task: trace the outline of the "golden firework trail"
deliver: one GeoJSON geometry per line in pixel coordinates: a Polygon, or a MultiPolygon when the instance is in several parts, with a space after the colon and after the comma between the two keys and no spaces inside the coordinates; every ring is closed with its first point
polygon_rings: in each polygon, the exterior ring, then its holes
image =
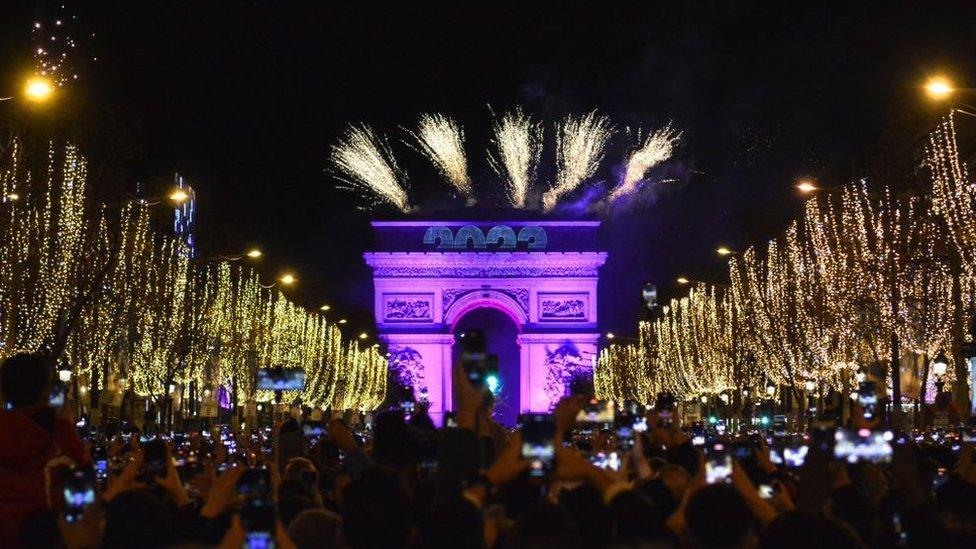
{"type": "Polygon", "coordinates": [[[494,148],[488,151],[489,162],[494,171],[505,181],[508,198],[515,208],[524,208],[527,194],[535,175],[541,154],[543,139],[542,126],[534,122],[518,108],[513,112],[507,113],[493,124],[493,136],[491,142],[494,148]]]}
{"type": "Polygon", "coordinates": [[[442,114],[423,114],[420,119],[417,133],[413,134],[421,146],[421,152],[431,160],[451,186],[455,188],[464,198],[471,198],[473,193],[472,183],[468,173],[466,157],[463,144],[464,136],[460,123],[442,114]]]}
{"type": "Polygon", "coordinates": [[[670,123],[664,127],[648,134],[642,144],[629,155],[622,181],[611,193],[608,198],[608,202],[612,202],[635,191],[650,169],[671,157],[677,144],[680,140],[681,133],[673,130],[670,123]]]}
{"type": "Polygon", "coordinates": [[[349,126],[346,132],[332,148],[332,162],[341,171],[350,187],[377,201],[387,202],[405,213],[410,211],[407,192],[401,182],[406,177],[398,167],[385,140],[375,134],[368,126],[349,126]]]}
{"type": "Polygon", "coordinates": [[[549,211],[553,209],[561,197],[575,189],[596,172],[602,159],[604,148],[612,133],[612,126],[607,118],[599,115],[594,111],[582,117],[568,116],[557,130],[557,180],[543,196],[543,211],[549,211]]]}

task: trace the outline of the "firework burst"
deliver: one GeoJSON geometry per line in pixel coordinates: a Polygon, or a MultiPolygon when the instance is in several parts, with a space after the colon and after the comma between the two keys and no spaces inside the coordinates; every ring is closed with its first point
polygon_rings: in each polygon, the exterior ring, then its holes
{"type": "Polygon", "coordinates": [[[629,155],[622,180],[609,196],[607,201],[612,202],[635,191],[650,169],[671,157],[677,144],[680,140],[681,133],[672,129],[670,122],[668,125],[647,135],[642,144],[629,155]]]}
{"type": "Polygon", "coordinates": [[[535,175],[541,153],[543,131],[541,125],[535,123],[518,108],[514,112],[508,113],[493,124],[492,144],[496,150],[488,150],[489,162],[494,171],[505,180],[508,197],[512,205],[517,208],[524,208],[527,194],[535,175]]]}
{"type": "Polygon", "coordinates": [[[77,16],[70,14],[63,4],[49,16],[34,21],[31,27],[33,46],[33,53],[36,75],[47,79],[54,86],[63,87],[71,81],[78,79],[78,70],[81,59],[77,42],[75,37],[77,16]]]}
{"type": "Polygon", "coordinates": [[[581,117],[568,116],[557,131],[557,180],[543,196],[543,211],[551,211],[562,196],[574,190],[597,171],[603,156],[604,147],[612,134],[612,127],[608,119],[593,112],[581,117]]]}
{"type": "Polygon", "coordinates": [[[407,214],[410,210],[407,193],[401,182],[404,178],[403,172],[398,168],[386,141],[365,126],[350,126],[346,132],[332,148],[331,162],[343,173],[346,182],[353,189],[392,205],[407,214]]]}
{"type": "Polygon", "coordinates": [[[467,161],[463,145],[464,135],[460,124],[450,118],[440,114],[423,114],[420,119],[418,131],[414,135],[421,147],[421,152],[431,160],[451,186],[455,188],[464,198],[471,198],[473,191],[467,167],[467,161]]]}

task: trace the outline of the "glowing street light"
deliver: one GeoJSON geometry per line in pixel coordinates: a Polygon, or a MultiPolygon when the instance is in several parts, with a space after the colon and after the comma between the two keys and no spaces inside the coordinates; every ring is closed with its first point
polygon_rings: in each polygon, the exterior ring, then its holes
{"type": "Polygon", "coordinates": [[[320,307],[320,309],[321,311],[326,312],[330,310],[331,308],[331,306],[327,304],[325,304],[320,307]]]}
{"type": "Polygon", "coordinates": [[[254,248],[246,252],[246,256],[250,258],[255,259],[262,257],[263,253],[260,249],[254,248]]]}
{"type": "Polygon", "coordinates": [[[347,323],[347,319],[343,318],[338,321],[338,324],[342,325],[347,323]]]}
{"type": "Polygon", "coordinates": [[[689,279],[685,277],[678,277],[676,280],[679,284],[686,285],[690,283],[689,279]]]}
{"type": "Polygon", "coordinates": [[[949,80],[941,76],[937,76],[929,79],[925,84],[924,88],[929,97],[939,100],[944,99],[951,95],[955,90],[949,80]]]}
{"type": "Polygon", "coordinates": [[[167,196],[170,200],[176,203],[181,203],[187,201],[189,198],[189,194],[183,190],[177,189],[167,196]]]}
{"type": "Polygon", "coordinates": [[[940,351],[939,355],[933,360],[932,367],[932,371],[934,375],[938,378],[940,378],[946,374],[948,367],[948,361],[944,353],[945,352],[940,351]]]}
{"type": "Polygon", "coordinates": [[[802,180],[795,186],[799,191],[804,194],[810,194],[820,189],[812,182],[808,180],[802,180]]]}
{"type": "Polygon", "coordinates": [[[360,340],[364,340],[368,338],[368,334],[365,332],[363,332],[359,334],[358,337],[360,340]]]}
{"type": "Polygon", "coordinates": [[[720,247],[716,249],[717,254],[721,256],[728,256],[733,254],[735,252],[729,248],[724,246],[720,246],[720,247]]]}
{"type": "Polygon", "coordinates": [[[54,90],[53,86],[48,80],[38,77],[34,77],[27,81],[24,91],[26,97],[32,101],[39,102],[45,101],[53,94],[54,90]]]}
{"type": "Polygon", "coordinates": [[[611,340],[615,338],[615,336],[612,332],[608,332],[606,335],[607,339],[611,340]]]}
{"type": "Polygon", "coordinates": [[[279,282],[284,285],[287,286],[293,285],[297,280],[297,279],[294,275],[290,273],[286,273],[279,278],[279,282]]]}
{"type": "Polygon", "coordinates": [[[11,192],[13,193],[9,193],[4,197],[5,201],[9,201],[11,202],[19,200],[20,198],[19,194],[15,193],[11,192]]]}

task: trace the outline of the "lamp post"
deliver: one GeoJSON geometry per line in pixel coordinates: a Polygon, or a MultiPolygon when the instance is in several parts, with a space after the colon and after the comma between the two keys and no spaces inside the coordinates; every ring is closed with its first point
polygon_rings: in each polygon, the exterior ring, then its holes
{"type": "Polygon", "coordinates": [[[77,387],[77,379],[75,379],[75,384],[69,385],[72,379],[72,371],[66,362],[64,362],[58,371],[58,376],[59,380],[64,387],[65,393],[66,395],[70,394],[72,402],[72,412],[76,418],[79,414],[79,402],[77,387]],[[69,392],[69,387],[73,388],[74,392],[69,392]]]}
{"type": "Polygon", "coordinates": [[[741,389],[741,404],[739,412],[740,412],[740,419],[744,422],[746,422],[748,417],[751,415],[751,409],[750,392],[748,388],[741,389]]]}
{"type": "Polygon", "coordinates": [[[771,416],[775,415],[776,411],[775,399],[776,389],[775,385],[770,383],[765,387],[766,400],[768,408],[768,414],[771,416]]]}

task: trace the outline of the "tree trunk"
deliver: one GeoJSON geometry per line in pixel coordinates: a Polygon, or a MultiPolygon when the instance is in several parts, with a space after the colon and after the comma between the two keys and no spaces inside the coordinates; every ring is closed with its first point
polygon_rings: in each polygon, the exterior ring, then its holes
{"type": "Polygon", "coordinates": [[[890,305],[893,325],[892,328],[890,344],[890,363],[892,386],[892,418],[900,418],[901,414],[901,408],[902,396],[900,384],[901,379],[900,372],[900,344],[897,329],[900,300],[900,290],[898,286],[897,277],[893,275],[892,280],[891,302],[890,305]]]}
{"type": "Polygon", "coordinates": [[[962,353],[962,345],[968,336],[965,321],[962,299],[961,264],[957,254],[951,254],[949,262],[951,272],[952,284],[951,292],[952,306],[951,356],[955,377],[955,381],[952,387],[953,400],[960,409],[968,409],[969,391],[968,383],[969,367],[962,353]]]}

